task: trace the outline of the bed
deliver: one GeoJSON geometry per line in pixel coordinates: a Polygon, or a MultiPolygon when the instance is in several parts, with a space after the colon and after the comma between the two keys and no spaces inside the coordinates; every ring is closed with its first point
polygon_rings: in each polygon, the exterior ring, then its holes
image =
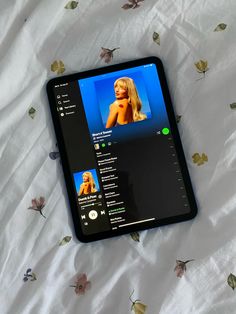
{"type": "Polygon", "coordinates": [[[0,79],[0,228],[1,253],[0,258],[0,312],[12,314],[78,313],[99,314],[124,314],[129,313],[144,314],[235,313],[236,261],[236,199],[235,188],[236,166],[236,98],[235,79],[236,67],[235,42],[236,26],[236,1],[132,0],[26,1],[1,1],[0,3],[0,62],[1,66],[0,79]],[[190,221],[87,244],[80,243],[75,236],[55,137],[45,90],[45,83],[53,77],[147,56],[158,56],[163,60],[182,142],[199,209],[197,217],[190,221]]]}

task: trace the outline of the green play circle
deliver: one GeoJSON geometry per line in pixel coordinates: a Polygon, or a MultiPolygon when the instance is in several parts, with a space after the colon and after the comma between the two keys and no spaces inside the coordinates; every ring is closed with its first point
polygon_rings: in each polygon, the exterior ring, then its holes
{"type": "Polygon", "coordinates": [[[168,135],[170,132],[169,128],[166,128],[166,127],[162,129],[163,136],[164,135],[168,135]]]}

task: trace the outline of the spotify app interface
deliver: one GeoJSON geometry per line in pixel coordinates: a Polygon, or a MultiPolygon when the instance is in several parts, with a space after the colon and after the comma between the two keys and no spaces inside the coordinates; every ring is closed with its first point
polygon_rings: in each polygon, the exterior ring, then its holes
{"type": "Polygon", "coordinates": [[[190,208],[177,156],[157,70],[154,63],[149,64],[69,82],[53,86],[54,93],[72,179],[74,186],[74,192],[83,233],[87,235],[108,231],[114,231],[131,225],[135,225],[189,213],[190,208]]]}

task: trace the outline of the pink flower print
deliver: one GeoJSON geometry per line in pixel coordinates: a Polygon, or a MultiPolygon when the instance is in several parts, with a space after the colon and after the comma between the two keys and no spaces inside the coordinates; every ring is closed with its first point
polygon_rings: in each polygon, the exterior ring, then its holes
{"type": "Polygon", "coordinates": [[[180,278],[183,276],[184,272],[186,272],[187,268],[186,269],[186,264],[190,262],[191,261],[193,261],[193,258],[192,260],[188,260],[184,262],[185,261],[176,260],[176,265],[174,269],[175,273],[176,271],[176,276],[180,278]]]}
{"type": "Polygon", "coordinates": [[[33,205],[31,206],[27,209],[31,209],[37,211],[45,218],[47,218],[43,215],[42,210],[44,208],[45,204],[45,198],[41,196],[40,195],[39,199],[36,198],[32,199],[31,204],[33,205]]]}
{"type": "Polygon", "coordinates": [[[125,4],[121,7],[126,10],[128,9],[132,9],[130,8],[135,9],[139,7],[140,7],[140,6],[139,2],[143,2],[145,0],[127,0],[130,2],[125,4]]]}
{"type": "Polygon", "coordinates": [[[102,50],[100,54],[100,58],[103,59],[104,59],[105,63],[107,63],[111,62],[111,61],[113,58],[113,52],[118,49],[119,49],[119,47],[112,49],[105,48],[101,47],[102,50]]]}
{"type": "Polygon", "coordinates": [[[78,295],[84,295],[87,290],[90,289],[91,285],[91,282],[87,280],[87,278],[86,274],[79,274],[77,277],[76,282],[75,280],[75,285],[71,285],[70,287],[74,287],[75,289],[75,293],[78,295]]]}

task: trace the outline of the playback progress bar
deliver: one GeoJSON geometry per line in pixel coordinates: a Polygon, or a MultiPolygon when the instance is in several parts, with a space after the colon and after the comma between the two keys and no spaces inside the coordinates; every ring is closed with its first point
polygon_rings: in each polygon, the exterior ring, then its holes
{"type": "Polygon", "coordinates": [[[157,218],[149,218],[151,219],[142,220],[130,223],[121,225],[119,225],[119,227],[123,227],[135,224],[144,223],[142,222],[152,221],[156,219],[157,218]]]}

